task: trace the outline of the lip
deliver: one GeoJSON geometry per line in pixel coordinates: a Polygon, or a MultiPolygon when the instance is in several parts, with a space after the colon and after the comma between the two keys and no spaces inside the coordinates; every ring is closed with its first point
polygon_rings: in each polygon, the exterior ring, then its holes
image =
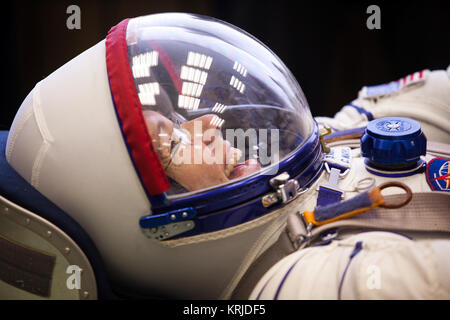
{"type": "Polygon", "coordinates": [[[246,167],[246,164],[238,164],[234,166],[233,171],[236,170],[240,169],[238,168],[246,167]]]}
{"type": "Polygon", "coordinates": [[[235,179],[241,177],[245,175],[248,175],[260,169],[261,168],[257,160],[254,160],[250,159],[248,160],[247,160],[243,163],[235,165],[231,173],[230,174],[230,179],[235,179]]]}

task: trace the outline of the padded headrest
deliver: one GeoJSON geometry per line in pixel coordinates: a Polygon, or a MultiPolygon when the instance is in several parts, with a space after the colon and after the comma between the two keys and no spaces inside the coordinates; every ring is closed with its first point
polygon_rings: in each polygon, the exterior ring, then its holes
{"type": "Polygon", "coordinates": [[[98,250],[89,236],[75,220],[46,198],[17,173],[9,164],[6,159],[5,152],[9,131],[0,131],[0,195],[10,201],[38,215],[52,223],[61,229],[74,240],[88,258],[95,273],[97,283],[98,295],[99,299],[113,299],[117,298],[112,292],[109,283],[103,261],[98,250]]]}

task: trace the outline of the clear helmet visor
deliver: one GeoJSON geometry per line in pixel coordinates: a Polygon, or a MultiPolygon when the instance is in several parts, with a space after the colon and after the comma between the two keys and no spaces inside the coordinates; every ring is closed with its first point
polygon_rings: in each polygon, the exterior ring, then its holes
{"type": "Polygon", "coordinates": [[[129,20],[127,31],[127,45],[129,62],[137,94],[141,103],[145,121],[155,149],[171,184],[168,195],[180,195],[217,187],[257,174],[275,174],[280,162],[301,147],[313,132],[313,120],[307,102],[298,84],[290,72],[277,56],[259,41],[247,33],[231,25],[215,19],[196,15],[174,13],[145,16],[129,20]]]}

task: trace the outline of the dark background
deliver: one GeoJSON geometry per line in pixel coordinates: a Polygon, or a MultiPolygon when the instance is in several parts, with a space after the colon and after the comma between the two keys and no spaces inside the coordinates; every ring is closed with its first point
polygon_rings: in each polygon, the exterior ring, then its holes
{"type": "Polygon", "coordinates": [[[180,0],[52,1],[2,1],[2,30],[4,34],[2,49],[2,96],[0,119],[0,130],[9,129],[14,116],[24,98],[37,82],[77,55],[103,39],[111,27],[125,18],[160,12],[188,12],[212,16],[227,21],[251,33],[271,48],[285,63],[300,83],[309,102],[313,115],[333,115],[344,104],[355,98],[359,89],[364,85],[372,85],[391,81],[421,69],[445,69],[450,63],[450,1],[372,1],[291,1],[185,0],[180,0]],[[369,30],[366,26],[367,8],[371,3],[381,7],[381,30],[369,30]],[[66,26],[67,15],[66,10],[70,4],[77,4],[81,10],[81,30],[68,30],[66,26]]]}

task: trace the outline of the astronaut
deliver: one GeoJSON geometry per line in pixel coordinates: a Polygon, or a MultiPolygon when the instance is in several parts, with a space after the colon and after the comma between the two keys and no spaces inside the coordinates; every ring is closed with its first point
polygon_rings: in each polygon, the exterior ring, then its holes
{"type": "Polygon", "coordinates": [[[258,40],[238,28],[213,18],[189,14],[165,13],[124,20],[112,28],[106,38],[40,81],[24,100],[9,132],[1,132],[0,239],[9,273],[0,272],[0,298],[75,299],[157,297],[192,299],[283,299],[450,298],[450,280],[445,272],[450,267],[448,161],[450,154],[450,71],[421,71],[386,85],[364,87],[357,98],[332,118],[313,118],[301,88],[282,61],[258,40]],[[15,267],[30,256],[35,263],[26,264],[26,274],[15,267]]]}

